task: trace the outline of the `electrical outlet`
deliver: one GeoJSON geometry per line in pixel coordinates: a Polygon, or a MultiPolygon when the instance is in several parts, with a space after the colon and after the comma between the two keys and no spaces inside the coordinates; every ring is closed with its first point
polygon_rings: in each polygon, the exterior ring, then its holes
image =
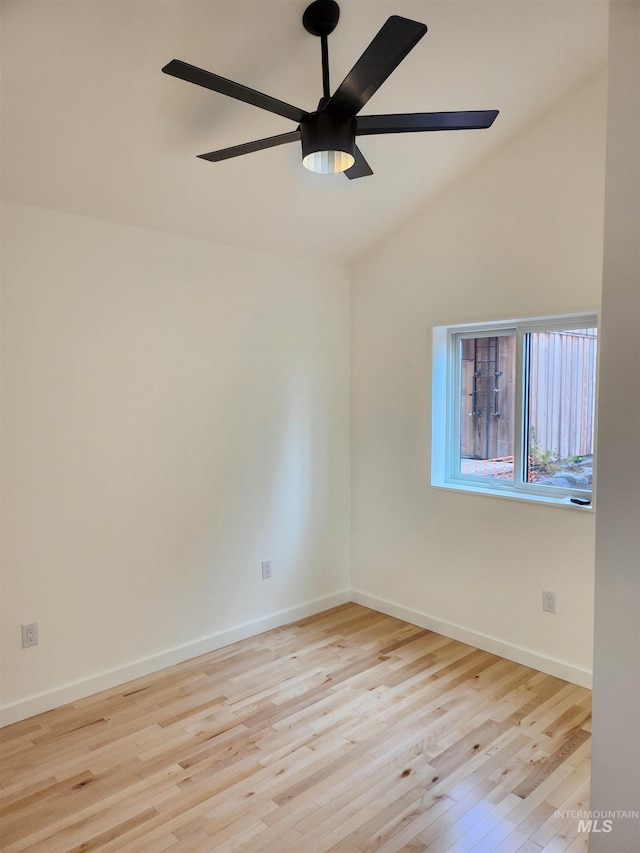
{"type": "Polygon", "coordinates": [[[262,579],[268,579],[272,577],[272,567],[270,559],[269,561],[262,561],[262,579]]]}
{"type": "Polygon", "coordinates": [[[33,622],[21,625],[22,637],[22,647],[24,648],[38,644],[39,641],[38,622],[33,622]]]}
{"type": "Polygon", "coordinates": [[[550,613],[556,613],[556,595],[554,592],[543,590],[543,610],[550,613]]]}

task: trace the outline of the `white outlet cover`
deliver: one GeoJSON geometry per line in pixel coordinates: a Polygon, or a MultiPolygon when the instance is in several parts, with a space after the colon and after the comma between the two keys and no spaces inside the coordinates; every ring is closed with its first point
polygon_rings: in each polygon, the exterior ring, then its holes
{"type": "Polygon", "coordinates": [[[22,647],[24,648],[36,645],[39,643],[38,623],[36,622],[21,624],[22,640],[22,647]]]}

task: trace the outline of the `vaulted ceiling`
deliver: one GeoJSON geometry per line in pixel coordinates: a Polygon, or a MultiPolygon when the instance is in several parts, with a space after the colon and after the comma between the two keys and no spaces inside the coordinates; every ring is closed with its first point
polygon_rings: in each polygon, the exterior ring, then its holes
{"type": "Polygon", "coordinates": [[[500,114],[490,130],[361,137],[359,143],[375,175],[351,181],[340,175],[319,177],[303,168],[298,144],[279,147],[214,164],[196,158],[198,154],[295,129],[289,120],[160,73],[163,66],[175,57],[308,110],[314,110],[322,93],[320,42],[302,28],[303,0],[6,0],[2,4],[2,196],[8,200],[330,262],[349,263],[481,160],[497,150],[606,64],[607,3],[591,0],[342,0],[339,26],[328,39],[332,90],[339,84],[389,15],[396,14],[427,23],[428,33],[366,105],[362,113],[500,109],[500,114]]]}

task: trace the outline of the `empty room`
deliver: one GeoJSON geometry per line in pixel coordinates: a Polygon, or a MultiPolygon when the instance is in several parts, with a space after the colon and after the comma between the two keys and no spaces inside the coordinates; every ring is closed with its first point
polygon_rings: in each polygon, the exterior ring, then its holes
{"type": "Polygon", "coordinates": [[[634,0],[75,0],[0,0],[1,220],[1,420],[0,849],[5,853],[299,851],[474,853],[640,853],[640,457],[634,447],[640,428],[640,2],[634,0]]]}

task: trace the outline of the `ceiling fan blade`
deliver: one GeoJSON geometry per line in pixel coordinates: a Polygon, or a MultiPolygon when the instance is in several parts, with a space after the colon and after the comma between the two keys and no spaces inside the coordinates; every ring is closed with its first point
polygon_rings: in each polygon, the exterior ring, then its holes
{"type": "Polygon", "coordinates": [[[370,116],[361,116],[356,118],[356,135],[365,135],[410,132],[475,129],[485,129],[490,127],[498,114],[498,110],[443,112],[427,113],[397,114],[370,116]]]}
{"type": "Polygon", "coordinates": [[[305,116],[306,112],[294,106],[237,83],[179,60],[174,59],[161,69],[167,74],[225,95],[298,122],[305,116]]]}
{"type": "Polygon", "coordinates": [[[426,25],[400,16],[391,16],[382,27],[331,98],[326,103],[324,110],[338,116],[347,117],[356,115],[428,30],[426,25]]]}
{"type": "Polygon", "coordinates": [[[253,152],[300,140],[301,136],[299,129],[287,133],[219,150],[196,156],[202,159],[212,162],[216,162],[239,156],[253,152]]]}
{"type": "Polygon", "coordinates": [[[344,172],[347,178],[351,180],[357,178],[372,175],[373,171],[364,157],[360,149],[356,145],[355,152],[355,164],[344,172]]]}

